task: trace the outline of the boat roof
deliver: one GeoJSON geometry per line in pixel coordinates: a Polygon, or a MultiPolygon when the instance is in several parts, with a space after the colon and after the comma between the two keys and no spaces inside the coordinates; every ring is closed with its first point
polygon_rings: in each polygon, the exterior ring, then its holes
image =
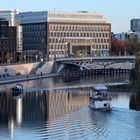
{"type": "Polygon", "coordinates": [[[105,85],[101,84],[98,84],[94,86],[94,90],[107,90],[107,87],[105,85]]]}

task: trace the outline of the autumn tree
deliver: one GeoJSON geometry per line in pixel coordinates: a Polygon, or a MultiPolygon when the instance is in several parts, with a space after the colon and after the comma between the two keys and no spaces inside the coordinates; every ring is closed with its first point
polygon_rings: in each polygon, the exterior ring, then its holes
{"type": "Polygon", "coordinates": [[[132,37],[128,37],[128,39],[124,40],[121,41],[116,39],[117,38],[113,38],[111,44],[111,54],[114,55],[126,55],[124,54],[130,55],[134,55],[138,52],[140,51],[140,42],[139,42],[137,37],[133,36],[132,37]]]}
{"type": "Polygon", "coordinates": [[[112,39],[111,46],[111,54],[114,55],[123,55],[124,53],[124,49],[123,42],[116,39],[112,39]]]}

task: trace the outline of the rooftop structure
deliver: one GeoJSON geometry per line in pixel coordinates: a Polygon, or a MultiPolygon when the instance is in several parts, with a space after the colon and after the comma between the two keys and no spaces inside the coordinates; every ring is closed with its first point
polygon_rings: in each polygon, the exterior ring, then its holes
{"type": "Polygon", "coordinates": [[[21,21],[21,24],[34,23],[46,22],[47,21],[48,13],[47,11],[38,11],[36,12],[23,12],[16,15],[16,21],[17,19],[20,23],[21,21]]]}
{"type": "Polygon", "coordinates": [[[50,22],[66,22],[70,23],[71,22],[75,22],[80,23],[78,22],[85,23],[106,23],[106,21],[102,14],[97,13],[93,12],[95,13],[84,11],[74,12],[70,12],[54,11],[49,11],[48,13],[48,17],[47,21],[50,22]]]}
{"type": "Polygon", "coordinates": [[[5,19],[9,21],[9,26],[14,26],[15,24],[15,17],[17,13],[18,15],[19,11],[18,9],[11,10],[9,9],[0,9],[0,18],[7,18],[5,19]]]}

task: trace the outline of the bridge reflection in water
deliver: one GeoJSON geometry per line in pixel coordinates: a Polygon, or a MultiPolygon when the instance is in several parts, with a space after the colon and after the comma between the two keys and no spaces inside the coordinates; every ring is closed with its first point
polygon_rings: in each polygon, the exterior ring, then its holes
{"type": "MultiPolygon", "coordinates": [[[[25,94],[21,97],[13,98],[10,93],[4,93],[0,94],[0,128],[1,130],[0,135],[0,139],[10,139],[10,137],[14,137],[16,139],[20,139],[20,137],[27,139],[64,139],[93,138],[97,138],[99,137],[104,138],[111,135],[115,126],[111,126],[111,129],[109,124],[114,124],[117,120],[117,113],[113,111],[108,114],[103,114],[100,112],[93,112],[87,107],[89,95],[91,91],[91,88],[79,88],[77,89],[69,89],[61,90],[63,89],[56,90],[42,91],[38,91],[30,92],[25,94]],[[111,113],[115,117],[115,121],[112,122],[112,118],[111,113]],[[10,134],[8,137],[7,133],[10,129],[10,134]],[[108,126],[111,130],[107,129],[108,126]],[[24,134],[26,131],[26,135],[24,134]]],[[[130,92],[114,92],[110,92],[113,98],[113,103],[121,96],[127,96],[128,100],[127,104],[129,104],[129,97],[133,94],[130,92]]],[[[121,118],[118,118],[120,125],[120,120],[125,118],[121,113],[121,109],[117,109],[121,118]]],[[[128,116],[128,112],[124,111],[128,116]]],[[[115,136],[119,132],[116,133],[115,136]]]]}

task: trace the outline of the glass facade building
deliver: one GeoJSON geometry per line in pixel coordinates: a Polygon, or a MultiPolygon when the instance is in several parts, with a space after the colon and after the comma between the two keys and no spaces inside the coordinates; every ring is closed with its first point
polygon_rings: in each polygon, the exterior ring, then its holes
{"type": "Polygon", "coordinates": [[[140,32],[140,19],[131,19],[130,23],[130,27],[133,32],[140,32]]]}
{"type": "Polygon", "coordinates": [[[15,26],[16,20],[15,18],[16,16],[19,12],[19,10],[17,9],[12,10],[4,9],[0,9],[0,18],[6,18],[9,22],[9,26],[15,26]]]}
{"type": "Polygon", "coordinates": [[[20,12],[16,9],[12,10],[4,9],[0,9],[0,16],[1,20],[0,31],[0,43],[1,47],[0,49],[1,63],[6,63],[8,59],[9,62],[14,62],[22,61],[22,28],[18,22],[16,22],[16,15],[20,12]],[[5,21],[1,21],[4,19],[5,19],[5,21]]]}
{"type": "Polygon", "coordinates": [[[23,53],[24,61],[27,62],[40,61],[41,59],[46,60],[47,48],[47,12],[26,12],[24,13],[19,13],[16,17],[16,18],[20,23],[22,27],[23,31],[23,53]]]}
{"type": "Polygon", "coordinates": [[[15,63],[17,59],[16,56],[16,52],[17,48],[16,44],[17,40],[17,36],[16,32],[17,30],[16,26],[9,26],[9,21],[5,20],[7,19],[2,18],[1,20],[0,18],[0,64],[3,63],[15,63]]]}
{"type": "Polygon", "coordinates": [[[47,39],[46,34],[47,28],[46,23],[36,23],[32,24],[21,25],[23,26],[23,49],[24,57],[25,61],[29,62],[32,61],[38,61],[42,58],[45,59],[46,53],[46,40],[47,42],[46,37],[47,39]]]}

